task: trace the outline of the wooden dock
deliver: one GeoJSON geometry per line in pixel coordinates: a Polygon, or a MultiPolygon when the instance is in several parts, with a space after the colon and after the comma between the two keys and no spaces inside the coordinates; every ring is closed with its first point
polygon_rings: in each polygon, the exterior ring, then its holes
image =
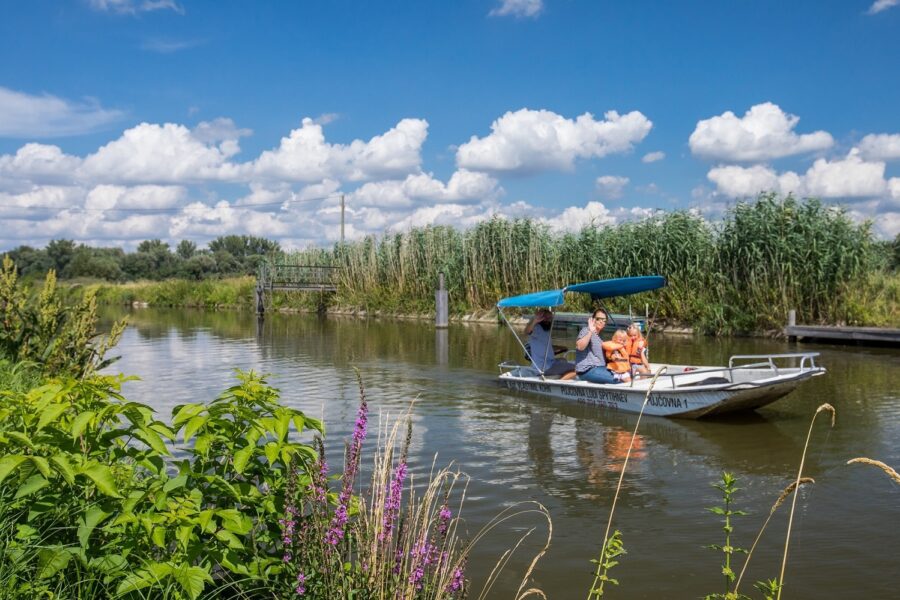
{"type": "Polygon", "coordinates": [[[829,326],[796,325],[796,313],[792,310],[789,314],[788,324],[784,329],[784,333],[791,342],[800,339],[812,339],[826,341],[836,341],[845,343],[873,344],[900,347],[900,329],[892,328],[829,326]]]}

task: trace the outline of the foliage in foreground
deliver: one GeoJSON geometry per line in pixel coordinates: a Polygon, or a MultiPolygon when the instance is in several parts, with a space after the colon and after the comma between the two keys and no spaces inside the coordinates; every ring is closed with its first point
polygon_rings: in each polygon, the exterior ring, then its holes
{"type": "Polygon", "coordinates": [[[68,374],[80,378],[113,362],[105,358],[106,352],[115,345],[124,328],[124,322],[115,324],[107,338],[98,341],[96,332],[97,316],[97,303],[94,294],[87,294],[74,306],[66,306],[57,287],[55,271],[47,272],[44,285],[35,299],[28,288],[20,284],[15,266],[9,256],[4,256],[0,268],[0,357],[16,363],[28,363],[49,374],[68,374]]]}

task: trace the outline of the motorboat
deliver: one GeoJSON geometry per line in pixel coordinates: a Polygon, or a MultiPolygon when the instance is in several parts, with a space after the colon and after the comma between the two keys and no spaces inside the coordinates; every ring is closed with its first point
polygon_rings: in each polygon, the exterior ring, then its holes
{"type": "MultiPolygon", "coordinates": [[[[827,370],[816,363],[817,352],[738,355],[730,356],[727,366],[680,365],[650,362],[651,375],[638,377],[627,383],[601,384],[575,379],[565,380],[543,373],[532,364],[525,365],[509,360],[500,364],[499,381],[511,390],[535,393],[607,409],[658,416],[694,419],[738,411],[753,410],[772,403],[788,394],[805,381],[824,374],[827,370]]],[[[528,350],[505,314],[504,309],[524,309],[553,308],[564,304],[566,293],[588,293],[594,302],[602,304],[603,299],[646,292],[664,287],[667,283],[665,277],[653,275],[603,280],[573,284],[560,289],[542,291],[502,299],[496,304],[501,317],[510,328],[527,356],[528,350]]]]}

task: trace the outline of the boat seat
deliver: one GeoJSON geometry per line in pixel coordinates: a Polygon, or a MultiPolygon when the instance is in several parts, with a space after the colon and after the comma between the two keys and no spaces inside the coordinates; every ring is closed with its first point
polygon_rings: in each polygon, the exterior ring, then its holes
{"type": "Polygon", "coordinates": [[[729,379],[722,377],[715,376],[711,377],[708,377],[702,380],[698,381],[680,384],[676,385],[677,388],[686,387],[726,384],[731,383],[729,379]]]}

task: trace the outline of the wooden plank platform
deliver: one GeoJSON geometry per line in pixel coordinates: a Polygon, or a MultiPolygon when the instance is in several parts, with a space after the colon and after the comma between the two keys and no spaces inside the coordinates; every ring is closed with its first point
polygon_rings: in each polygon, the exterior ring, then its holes
{"type": "Polygon", "coordinates": [[[787,325],[783,331],[788,338],[805,338],[827,340],[838,340],[848,342],[859,342],[864,343],[873,342],[886,345],[900,346],[900,329],[867,327],[846,327],[824,326],[794,325],[787,325]]]}

